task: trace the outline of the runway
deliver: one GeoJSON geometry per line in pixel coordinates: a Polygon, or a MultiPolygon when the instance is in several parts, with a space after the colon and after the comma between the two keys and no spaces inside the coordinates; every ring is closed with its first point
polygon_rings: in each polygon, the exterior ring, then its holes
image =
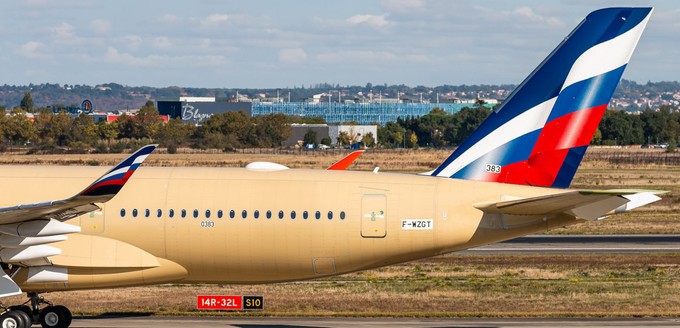
{"type": "Polygon", "coordinates": [[[166,317],[86,317],[84,318],[74,318],[72,327],[88,327],[92,328],[115,327],[143,328],[162,327],[204,327],[265,328],[269,327],[282,328],[298,328],[373,327],[405,327],[450,328],[455,327],[478,328],[529,327],[533,328],[574,327],[584,328],[607,327],[680,327],[680,319],[638,318],[608,319],[518,319],[514,318],[508,319],[424,319],[402,318],[236,318],[224,318],[166,317]]]}
{"type": "Polygon", "coordinates": [[[658,252],[667,253],[680,252],[680,235],[666,235],[533,235],[522,237],[507,241],[475,248],[465,251],[456,254],[543,254],[606,253],[649,253],[658,252]]]}

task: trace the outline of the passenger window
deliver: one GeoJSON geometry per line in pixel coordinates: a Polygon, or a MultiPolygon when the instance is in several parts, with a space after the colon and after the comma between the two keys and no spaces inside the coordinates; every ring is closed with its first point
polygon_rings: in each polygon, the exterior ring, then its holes
{"type": "Polygon", "coordinates": [[[305,211],[303,213],[303,219],[306,219],[304,220],[308,219],[308,213],[309,212],[305,211]]]}
{"type": "Polygon", "coordinates": [[[331,211],[329,211],[327,215],[328,219],[331,220],[333,219],[333,212],[331,211]]]}
{"type": "Polygon", "coordinates": [[[254,218],[257,219],[259,218],[259,210],[255,210],[254,213],[254,218]]]}
{"type": "Polygon", "coordinates": [[[346,212],[342,211],[340,213],[340,219],[343,220],[345,219],[345,213],[346,212]]]}
{"type": "Polygon", "coordinates": [[[248,211],[244,210],[242,212],[242,218],[245,219],[247,218],[247,212],[248,211]]]}
{"type": "Polygon", "coordinates": [[[210,218],[211,214],[211,211],[210,210],[206,210],[205,212],[205,216],[206,218],[210,218]]]}
{"type": "Polygon", "coordinates": [[[198,217],[199,213],[200,212],[196,209],[194,209],[193,212],[193,217],[196,218],[198,217]]]}
{"type": "Polygon", "coordinates": [[[319,220],[321,216],[320,211],[316,211],[315,213],[315,217],[318,221],[319,220]]]}
{"type": "Polygon", "coordinates": [[[144,213],[145,217],[149,217],[150,215],[150,211],[149,209],[145,209],[145,215],[144,213]]]}
{"type": "Polygon", "coordinates": [[[170,209],[168,215],[169,213],[169,217],[172,218],[174,217],[174,209],[170,209]]]}
{"type": "Polygon", "coordinates": [[[125,217],[126,213],[126,210],[125,209],[121,209],[120,211],[120,215],[121,217],[125,217]]]}
{"type": "Polygon", "coordinates": [[[270,210],[269,209],[266,213],[266,217],[267,219],[271,219],[272,214],[270,210]]]}
{"type": "Polygon", "coordinates": [[[284,212],[283,211],[279,211],[278,217],[280,218],[278,219],[283,219],[284,215],[284,212]]]}
{"type": "Polygon", "coordinates": [[[184,218],[186,217],[186,213],[187,214],[185,209],[182,209],[181,212],[181,217],[184,218]]]}
{"type": "Polygon", "coordinates": [[[217,215],[219,219],[220,217],[220,220],[223,216],[223,212],[222,210],[218,210],[217,215]]]}
{"type": "Polygon", "coordinates": [[[229,215],[232,220],[235,216],[235,212],[234,210],[230,210],[229,215]]]}
{"type": "Polygon", "coordinates": [[[133,209],[132,213],[133,217],[137,217],[138,213],[137,209],[133,209]]]}
{"type": "Polygon", "coordinates": [[[162,215],[162,211],[161,209],[157,209],[157,216],[159,219],[162,215]]]}
{"type": "Polygon", "coordinates": [[[291,211],[290,216],[291,214],[291,219],[295,219],[296,217],[296,213],[295,211],[291,211]]]}

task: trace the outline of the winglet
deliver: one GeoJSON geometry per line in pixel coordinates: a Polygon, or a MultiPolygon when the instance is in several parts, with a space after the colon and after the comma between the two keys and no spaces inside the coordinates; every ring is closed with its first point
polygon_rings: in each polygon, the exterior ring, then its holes
{"type": "Polygon", "coordinates": [[[153,144],[142,147],[109,171],[94,182],[75,197],[91,196],[98,197],[104,196],[109,199],[118,193],[139,166],[146,158],[157,146],[157,144],[153,144]]]}
{"type": "Polygon", "coordinates": [[[327,168],[327,170],[344,170],[348,168],[357,158],[363,154],[365,150],[358,150],[349,154],[334,164],[327,168]]]}

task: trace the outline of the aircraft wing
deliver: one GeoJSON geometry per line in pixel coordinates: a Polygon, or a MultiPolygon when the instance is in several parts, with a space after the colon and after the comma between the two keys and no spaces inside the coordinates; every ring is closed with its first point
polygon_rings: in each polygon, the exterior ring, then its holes
{"type": "Polygon", "coordinates": [[[357,158],[363,154],[365,150],[358,150],[351,153],[344,157],[340,160],[329,167],[328,166],[327,170],[346,170],[357,158]]]}
{"type": "MultiPolygon", "coordinates": [[[[122,188],[137,168],[151,152],[155,149],[157,145],[148,145],[138,150],[76,195],[66,199],[24,204],[0,208],[0,262],[5,266],[11,264],[13,269],[25,266],[38,266],[50,263],[48,257],[61,254],[60,249],[47,245],[51,243],[66,240],[66,234],[80,232],[80,227],[62,222],[75,217],[99,209],[95,203],[104,203],[113,198],[122,188]]],[[[5,274],[0,277],[0,297],[10,296],[20,294],[21,290],[12,279],[10,275],[5,274]]]]}
{"type": "Polygon", "coordinates": [[[656,195],[666,191],[642,190],[577,190],[556,194],[497,202],[475,204],[475,208],[490,213],[499,213],[513,215],[525,215],[529,216],[557,214],[564,213],[588,220],[597,220],[606,215],[628,211],[634,208],[654,202],[661,198],[656,195]]]}
{"type": "Polygon", "coordinates": [[[0,207],[0,231],[4,231],[3,226],[7,224],[16,223],[38,219],[54,219],[60,221],[64,221],[77,216],[99,209],[94,203],[103,203],[113,198],[127,181],[137,168],[156,147],[158,145],[148,145],[138,150],[98,179],[82,191],[74,196],[67,199],[60,200],[56,200],[5,207],[0,207]]]}

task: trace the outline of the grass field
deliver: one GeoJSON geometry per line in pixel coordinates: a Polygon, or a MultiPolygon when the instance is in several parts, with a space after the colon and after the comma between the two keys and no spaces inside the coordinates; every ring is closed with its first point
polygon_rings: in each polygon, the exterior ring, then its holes
{"type": "Polygon", "coordinates": [[[680,311],[680,256],[676,254],[627,255],[538,255],[482,256],[450,255],[314,281],[265,285],[169,285],[106,290],[49,293],[48,298],[68,306],[77,314],[128,313],[147,313],[157,315],[175,315],[292,316],[392,316],[415,317],[596,317],[677,316],[680,311]],[[196,295],[264,295],[266,310],[249,312],[200,312],[196,310],[196,295]]]}

